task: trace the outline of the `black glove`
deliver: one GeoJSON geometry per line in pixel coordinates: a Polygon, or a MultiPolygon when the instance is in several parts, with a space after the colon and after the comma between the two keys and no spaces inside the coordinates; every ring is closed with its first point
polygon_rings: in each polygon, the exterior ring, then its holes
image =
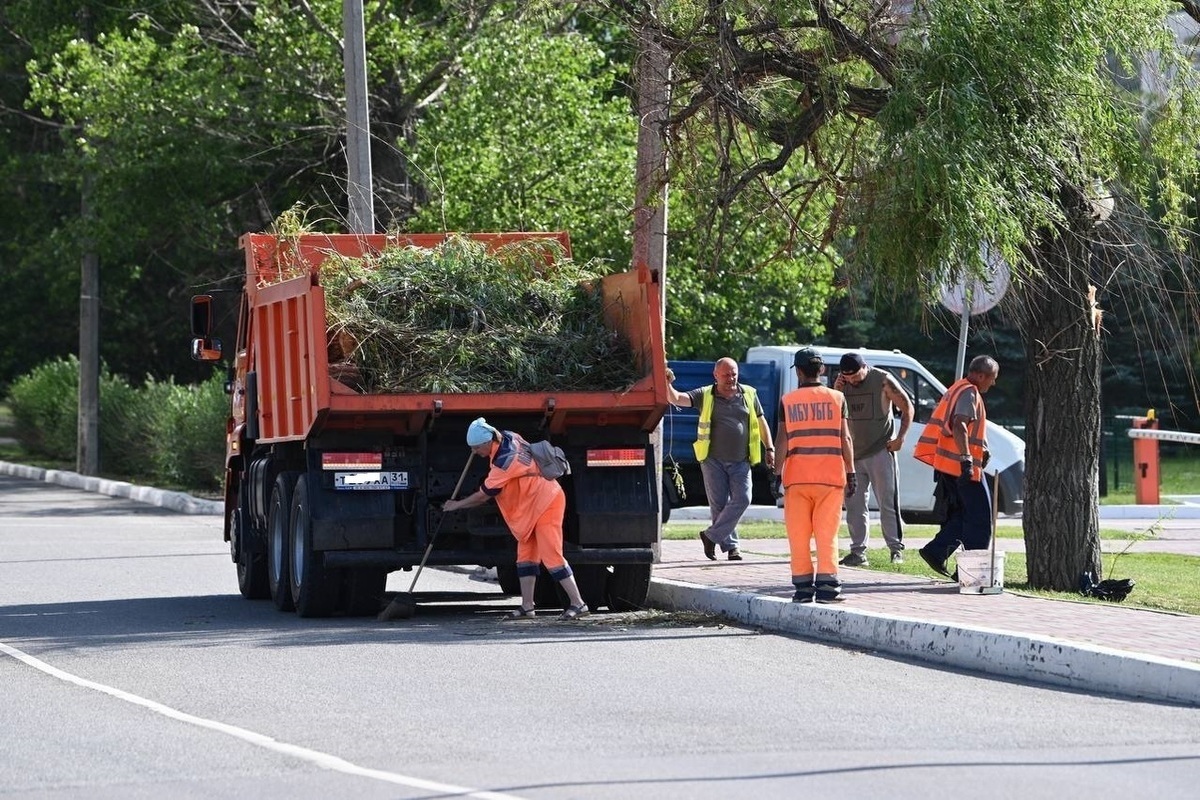
{"type": "Polygon", "coordinates": [[[855,495],[857,488],[857,478],[856,473],[846,473],[845,498],[849,498],[855,495]]]}
{"type": "Polygon", "coordinates": [[[983,455],[981,463],[981,467],[985,470],[990,460],[990,450],[984,449],[983,455]]]}
{"type": "Polygon", "coordinates": [[[961,466],[961,479],[971,479],[973,476],[973,462],[970,458],[961,460],[960,464],[961,466]]]}

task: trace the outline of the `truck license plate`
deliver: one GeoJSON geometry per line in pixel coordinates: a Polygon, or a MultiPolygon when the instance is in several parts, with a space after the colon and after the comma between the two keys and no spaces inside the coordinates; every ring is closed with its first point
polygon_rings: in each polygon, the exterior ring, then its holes
{"type": "Polygon", "coordinates": [[[408,472],[386,471],[372,471],[368,472],[336,472],[334,478],[334,488],[338,490],[396,490],[409,488],[409,476],[408,472]]]}

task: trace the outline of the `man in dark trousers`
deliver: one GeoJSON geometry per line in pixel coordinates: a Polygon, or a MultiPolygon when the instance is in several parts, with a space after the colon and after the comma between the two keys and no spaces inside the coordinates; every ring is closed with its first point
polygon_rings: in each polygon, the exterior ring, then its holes
{"type": "Polygon", "coordinates": [[[718,545],[731,561],[743,560],[738,545],[736,526],[750,504],[752,487],[751,468],[762,461],[764,451],[767,468],[774,469],[775,455],[771,432],[755,389],[738,382],[738,364],[727,356],[715,363],[713,384],[682,393],[667,384],[668,398],[673,405],[699,408],[698,432],[694,450],[700,464],[710,509],[711,526],[700,534],[706,557],[714,561],[718,545]]]}
{"type": "Polygon", "coordinates": [[[936,537],[917,552],[936,573],[949,576],[946,561],[961,543],[965,550],[982,550],[989,546],[991,534],[991,501],[983,471],[989,457],[986,436],[986,412],[983,396],[996,382],[1000,367],[994,358],[984,355],[971,360],[966,376],[953,384],[939,402],[914,451],[914,457],[933,467],[935,474],[935,493],[947,511],[936,537]]]}

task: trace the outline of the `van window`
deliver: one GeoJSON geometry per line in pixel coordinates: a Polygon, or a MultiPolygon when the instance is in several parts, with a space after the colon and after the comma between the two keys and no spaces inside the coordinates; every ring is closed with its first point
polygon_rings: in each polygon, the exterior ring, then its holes
{"type": "Polygon", "coordinates": [[[922,376],[907,368],[903,367],[884,366],[883,368],[892,374],[907,391],[914,406],[914,421],[922,424],[928,421],[941,398],[942,392],[922,376]]]}

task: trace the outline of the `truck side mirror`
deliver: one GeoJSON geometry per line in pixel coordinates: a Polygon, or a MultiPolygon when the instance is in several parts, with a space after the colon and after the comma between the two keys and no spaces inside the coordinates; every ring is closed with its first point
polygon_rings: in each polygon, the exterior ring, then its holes
{"type": "Polygon", "coordinates": [[[204,337],[197,337],[192,340],[191,356],[195,360],[205,362],[215,362],[220,360],[222,355],[222,344],[219,339],[204,337]]]}
{"type": "Polygon", "coordinates": [[[205,338],[210,336],[213,326],[212,299],[211,295],[196,295],[191,298],[191,328],[193,337],[205,338]]]}

